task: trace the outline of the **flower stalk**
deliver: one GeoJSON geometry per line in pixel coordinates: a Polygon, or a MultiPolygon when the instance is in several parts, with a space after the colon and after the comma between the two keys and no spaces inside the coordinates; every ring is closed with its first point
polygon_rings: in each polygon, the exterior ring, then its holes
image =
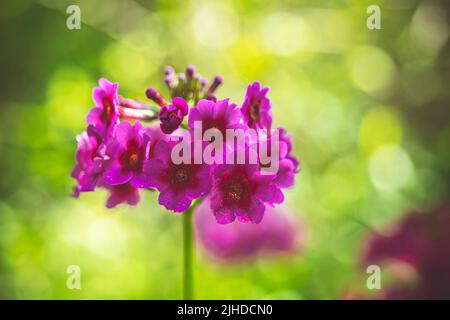
{"type": "Polygon", "coordinates": [[[183,234],[183,300],[192,300],[193,298],[193,240],[192,220],[193,210],[194,206],[192,206],[182,214],[183,218],[182,224],[183,234]]]}

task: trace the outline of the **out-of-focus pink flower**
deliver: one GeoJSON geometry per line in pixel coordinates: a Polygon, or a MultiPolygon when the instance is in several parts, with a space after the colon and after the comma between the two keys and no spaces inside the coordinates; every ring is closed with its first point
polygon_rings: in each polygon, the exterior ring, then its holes
{"type": "Polygon", "coordinates": [[[287,253],[294,253],[300,249],[304,235],[303,226],[291,216],[278,207],[274,208],[268,207],[264,218],[260,224],[248,224],[236,223],[223,225],[216,222],[210,207],[210,201],[207,197],[194,211],[194,219],[196,234],[199,242],[209,255],[224,261],[236,261],[252,259],[266,255],[273,255],[287,253]]]}
{"type": "Polygon", "coordinates": [[[270,112],[271,104],[270,100],[266,96],[270,88],[262,88],[259,82],[255,81],[255,82],[248,86],[246,94],[241,110],[243,116],[244,122],[248,127],[258,129],[263,129],[261,128],[271,129],[272,119],[270,112]]]}
{"type": "Polygon", "coordinates": [[[105,141],[113,135],[114,130],[118,123],[119,119],[119,109],[118,83],[112,83],[108,80],[102,77],[99,81],[99,86],[93,89],[93,98],[95,105],[95,107],[91,109],[87,116],[87,123],[97,128],[105,141]]]}
{"type": "Polygon", "coordinates": [[[394,271],[395,278],[402,281],[395,282],[387,288],[381,298],[392,299],[450,299],[450,201],[436,208],[427,213],[413,212],[406,215],[391,229],[389,234],[375,234],[371,236],[367,243],[361,259],[364,266],[372,264],[384,264],[394,271]],[[414,275],[414,283],[412,284],[404,279],[406,275],[414,275]]]}

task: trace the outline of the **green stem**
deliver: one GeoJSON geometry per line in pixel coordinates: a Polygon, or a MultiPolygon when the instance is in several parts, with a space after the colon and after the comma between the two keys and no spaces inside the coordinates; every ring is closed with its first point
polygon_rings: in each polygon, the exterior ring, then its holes
{"type": "Polygon", "coordinates": [[[183,299],[188,300],[193,300],[193,270],[192,266],[193,258],[193,242],[192,221],[192,217],[193,213],[194,205],[187,210],[182,214],[183,216],[183,299]]]}

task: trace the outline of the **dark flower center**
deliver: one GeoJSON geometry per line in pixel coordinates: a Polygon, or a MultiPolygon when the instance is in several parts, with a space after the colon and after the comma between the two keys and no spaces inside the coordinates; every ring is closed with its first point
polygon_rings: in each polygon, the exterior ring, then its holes
{"type": "Polygon", "coordinates": [[[249,102],[249,107],[248,114],[251,123],[259,122],[260,118],[260,112],[261,102],[260,100],[256,100],[252,97],[249,102]]]}
{"type": "Polygon", "coordinates": [[[137,147],[133,146],[130,146],[128,150],[124,152],[121,158],[122,162],[127,169],[130,170],[138,170],[141,168],[142,164],[142,157],[141,152],[137,147]]]}
{"type": "Polygon", "coordinates": [[[191,171],[187,166],[183,165],[178,165],[173,167],[171,175],[171,181],[173,185],[178,186],[182,186],[187,185],[185,184],[189,182],[191,175],[191,171]]]}
{"type": "Polygon", "coordinates": [[[168,116],[169,119],[171,120],[175,118],[176,119],[178,119],[178,114],[177,110],[173,110],[175,111],[171,111],[168,116]]]}
{"type": "Polygon", "coordinates": [[[210,129],[216,129],[220,131],[224,136],[226,132],[225,123],[227,122],[223,119],[209,119],[211,120],[207,120],[203,121],[204,126],[203,129],[203,133],[210,129]]]}
{"type": "Polygon", "coordinates": [[[108,123],[111,121],[111,117],[113,114],[113,106],[109,98],[104,98],[103,101],[103,111],[102,115],[103,121],[104,123],[108,123]]]}
{"type": "Polygon", "coordinates": [[[135,167],[138,164],[139,160],[139,154],[136,152],[132,152],[129,157],[128,162],[131,167],[135,167]]]}
{"type": "Polygon", "coordinates": [[[241,204],[247,200],[249,195],[249,186],[248,181],[243,175],[239,175],[228,179],[224,179],[224,199],[226,203],[233,204],[241,204]]]}

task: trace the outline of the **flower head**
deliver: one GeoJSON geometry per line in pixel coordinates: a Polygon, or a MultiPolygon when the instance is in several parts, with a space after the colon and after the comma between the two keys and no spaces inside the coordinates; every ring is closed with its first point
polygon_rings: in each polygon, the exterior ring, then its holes
{"type": "Polygon", "coordinates": [[[80,192],[93,191],[97,185],[103,172],[103,160],[105,149],[101,136],[97,129],[90,124],[85,132],[77,136],[78,147],[76,153],[76,158],[77,162],[72,172],[71,176],[77,180],[77,185],[74,189],[73,196],[78,197],[80,192]]]}
{"type": "Polygon", "coordinates": [[[270,129],[272,122],[272,118],[270,112],[271,106],[271,102],[266,96],[270,88],[262,88],[259,82],[255,81],[255,82],[248,86],[246,94],[241,110],[244,119],[244,123],[248,125],[248,127],[252,128],[259,129],[263,128],[270,129]]]}
{"type": "Polygon", "coordinates": [[[95,105],[95,107],[91,109],[87,117],[88,124],[95,126],[105,140],[110,138],[113,134],[113,132],[119,121],[119,110],[118,83],[112,83],[108,80],[102,77],[99,81],[99,86],[93,89],[93,98],[95,105]]]}
{"type": "Polygon", "coordinates": [[[184,118],[188,113],[188,104],[183,98],[175,97],[172,101],[172,105],[166,105],[162,107],[159,114],[160,123],[161,131],[167,134],[171,134],[174,131],[179,128],[184,118]]]}
{"type": "Polygon", "coordinates": [[[139,188],[144,188],[149,186],[148,180],[143,172],[144,163],[148,160],[148,149],[150,144],[150,140],[143,126],[138,121],[133,125],[126,121],[120,123],[115,132],[115,139],[110,141],[107,146],[106,153],[109,158],[104,176],[104,181],[109,184],[114,185],[121,185],[129,182],[132,187],[139,188]]]}
{"type": "Polygon", "coordinates": [[[215,166],[213,174],[213,187],[211,193],[211,208],[218,222],[222,224],[233,222],[236,218],[241,222],[245,222],[260,223],[264,215],[266,204],[271,205],[278,204],[284,201],[284,197],[280,189],[273,181],[276,176],[270,175],[262,174],[257,164],[247,164],[219,164],[215,166]]]}
{"type": "MultiPolygon", "coordinates": [[[[182,212],[188,209],[191,204],[192,200],[203,197],[210,191],[211,167],[205,164],[194,164],[193,159],[190,163],[185,163],[175,164],[171,157],[172,149],[176,146],[177,142],[168,142],[161,140],[155,146],[154,153],[155,157],[150,159],[146,164],[144,169],[153,186],[159,190],[160,194],[158,199],[159,203],[167,209],[176,212],[182,212]]],[[[194,154],[191,151],[192,159],[194,154]]]]}

